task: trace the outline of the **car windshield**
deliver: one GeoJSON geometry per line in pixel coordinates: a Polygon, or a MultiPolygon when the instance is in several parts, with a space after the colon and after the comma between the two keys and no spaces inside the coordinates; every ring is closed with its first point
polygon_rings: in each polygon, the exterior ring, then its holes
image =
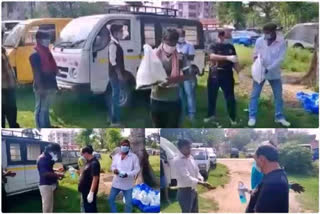
{"type": "Polygon", "coordinates": [[[81,48],[83,48],[86,41],[90,33],[96,24],[100,19],[100,17],[93,17],[87,18],[89,17],[83,17],[85,18],[81,18],[75,19],[66,25],[65,27],[61,32],[60,37],[58,41],[55,45],[57,47],[81,48]]]}
{"type": "Polygon", "coordinates": [[[25,25],[23,24],[17,24],[8,35],[5,40],[3,44],[6,47],[17,47],[23,34],[25,27],[25,25]]]}
{"type": "Polygon", "coordinates": [[[206,152],[202,150],[192,150],[191,153],[195,160],[207,160],[206,152]]]}

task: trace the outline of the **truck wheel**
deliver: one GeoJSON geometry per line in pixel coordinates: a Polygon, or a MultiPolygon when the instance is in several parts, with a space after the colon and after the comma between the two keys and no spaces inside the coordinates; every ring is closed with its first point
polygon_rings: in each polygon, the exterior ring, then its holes
{"type": "MultiPolygon", "coordinates": [[[[133,98],[132,100],[133,93],[133,89],[132,87],[122,86],[120,89],[120,93],[119,106],[121,107],[130,106],[132,102],[133,98]]],[[[110,83],[107,88],[106,95],[106,106],[109,107],[111,105],[112,101],[112,89],[110,83]]]]}
{"type": "Polygon", "coordinates": [[[204,181],[207,181],[208,177],[208,172],[203,172],[202,175],[204,179],[204,181]]]}
{"type": "Polygon", "coordinates": [[[299,48],[303,49],[304,48],[302,44],[298,43],[297,43],[292,46],[295,48],[299,48]]]}

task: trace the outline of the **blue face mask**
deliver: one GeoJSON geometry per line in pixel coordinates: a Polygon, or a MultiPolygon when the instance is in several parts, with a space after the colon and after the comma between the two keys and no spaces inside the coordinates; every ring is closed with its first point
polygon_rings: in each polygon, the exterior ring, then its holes
{"type": "Polygon", "coordinates": [[[231,38],[229,39],[225,39],[223,43],[226,44],[232,44],[232,39],[231,38]]]}
{"type": "Polygon", "coordinates": [[[264,39],[266,40],[270,40],[271,38],[271,34],[264,34],[264,39]]]}
{"type": "Polygon", "coordinates": [[[129,148],[130,150],[129,146],[121,146],[120,149],[122,153],[126,153],[129,152],[129,148]]]}

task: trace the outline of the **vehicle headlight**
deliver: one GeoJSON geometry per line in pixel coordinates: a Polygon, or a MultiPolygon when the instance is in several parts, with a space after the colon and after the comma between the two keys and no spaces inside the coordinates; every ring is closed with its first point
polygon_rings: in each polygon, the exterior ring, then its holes
{"type": "Polygon", "coordinates": [[[201,168],[206,168],[206,164],[199,164],[198,167],[201,168]]]}
{"type": "Polygon", "coordinates": [[[71,68],[70,73],[70,77],[76,79],[78,74],[77,70],[75,69],[77,68],[71,68]]]}

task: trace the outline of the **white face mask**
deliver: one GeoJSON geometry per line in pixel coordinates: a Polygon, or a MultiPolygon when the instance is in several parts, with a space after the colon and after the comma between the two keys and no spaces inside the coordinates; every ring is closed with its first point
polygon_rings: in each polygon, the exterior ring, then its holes
{"type": "Polygon", "coordinates": [[[176,47],[174,46],[170,46],[164,43],[163,46],[163,50],[168,54],[172,54],[175,50],[176,52],[176,47]]]}
{"type": "Polygon", "coordinates": [[[57,154],[55,154],[52,152],[49,153],[52,158],[52,160],[56,162],[58,159],[58,158],[57,154]]]}
{"type": "Polygon", "coordinates": [[[184,43],[185,41],[185,37],[179,37],[178,42],[179,43],[184,43]]]}
{"type": "Polygon", "coordinates": [[[50,40],[48,39],[45,39],[41,40],[41,45],[45,47],[49,47],[50,43],[50,40]]]}
{"type": "Polygon", "coordinates": [[[270,40],[272,36],[270,35],[272,34],[264,34],[264,39],[266,40],[270,40]]]}

